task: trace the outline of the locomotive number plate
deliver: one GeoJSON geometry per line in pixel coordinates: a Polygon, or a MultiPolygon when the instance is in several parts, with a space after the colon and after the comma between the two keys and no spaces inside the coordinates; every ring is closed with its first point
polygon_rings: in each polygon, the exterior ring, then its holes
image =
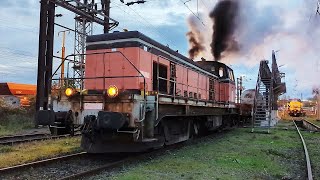
{"type": "Polygon", "coordinates": [[[103,103],[84,103],[84,109],[102,109],[103,107],[103,103]]]}

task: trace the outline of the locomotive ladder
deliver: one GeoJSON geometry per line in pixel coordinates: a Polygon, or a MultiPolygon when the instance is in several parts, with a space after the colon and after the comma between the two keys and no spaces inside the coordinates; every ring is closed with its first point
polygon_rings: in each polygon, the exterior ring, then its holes
{"type": "Polygon", "coordinates": [[[252,133],[256,130],[260,130],[265,131],[266,129],[269,134],[271,123],[271,119],[273,92],[273,78],[269,69],[266,63],[266,61],[261,61],[260,64],[259,72],[257,81],[253,107],[252,124],[252,133]]]}

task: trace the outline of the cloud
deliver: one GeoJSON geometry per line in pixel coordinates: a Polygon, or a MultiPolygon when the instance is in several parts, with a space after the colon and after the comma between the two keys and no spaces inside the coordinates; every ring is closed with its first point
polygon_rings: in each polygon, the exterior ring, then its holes
{"type": "MultiPolygon", "coordinates": [[[[254,82],[249,85],[254,86],[257,74],[257,65],[261,59],[271,59],[271,50],[280,50],[277,54],[279,64],[286,64],[280,69],[287,72],[287,81],[295,82],[295,78],[300,83],[297,87],[298,91],[310,90],[311,86],[318,83],[316,76],[320,75],[315,63],[318,61],[319,43],[314,43],[320,36],[320,17],[315,18],[315,0],[284,0],[280,1],[260,0],[241,0],[241,2],[250,2],[243,5],[244,7],[242,23],[238,31],[237,39],[243,47],[240,55],[226,55],[224,61],[233,67],[236,75],[245,74],[254,82]]],[[[37,70],[38,38],[40,2],[32,0],[0,0],[0,46],[15,50],[7,52],[0,48],[0,81],[30,82],[35,83],[37,70]]],[[[172,0],[164,1],[148,1],[143,4],[128,7],[117,1],[112,1],[111,16],[121,23],[116,30],[126,28],[130,30],[138,30],[163,44],[167,45],[187,56],[188,48],[186,34],[188,30],[187,25],[187,18],[195,16],[180,1],[172,0]]],[[[58,7],[55,11],[64,15],[60,18],[56,18],[56,22],[74,28],[74,14],[58,7]]],[[[209,14],[218,0],[199,1],[199,14],[209,14]]],[[[206,46],[210,46],[212,31],[210,32],[212,24],[211,19],[205,15],[200,19],[207,25],[200,28],[205,30],[211,37],[205,39],[206,46]]],[[[61,49],[61,36],[57,36],[57,32],[63,29],[56,27],[54,54],[60,57],[60,53],[55,53],[61,49]]],[[[67,54],[73,53],[73,43],[74,34],[70,32],[67,36],[67,54]]],[[[196,0],[186,3],[193,13],[197,13],[196,0]]],[[[94,34],[102,33],[102,27],[94,26],[94,34]]],[[[289,94],[294,84],[292,82],[288,88],[289,94]]],[[[60,61],[54,60],[55,67],[60,61]]]]}
{"type": "MultiPolygon", "coordinates": [[[[221,61],[226,63],[235,65],[240,64],[239,69],[234,69],[236,73],[242,69],[246,69],[255,67],[259,64],[260,60],[267,59],[271,60],[271,54],[272,50],[280,50],[277,54],[278,64],[286,64],[287,76],[287,80],[297,80],[298,85],[292,86],[292,82],[289,82],[288,90],[289,94],[293,92],[292,87],[296,87],[295,89],[302,92],[307,91],[311,91],[310,87],[319,85],[318,77],[319,75],[319,67],[315,67],[315,63],[318,61],[319,56],[317,55],[320,50],[320,44],[315,42],[320,42],[320,16],[315,16],[317,1],[313,0],[294,0],[274,1],[260,0],[262,1],[248,0],[240,0],[240,14],[238,18],[237,28],[234,34],[235,41],[239,44],[239,51],[223,52],[221,61]]],[[[202,33],[205,39],[210,39],[213,34],[203,30],[202,33]]],[[[203,53],[207,56],[206,59],[212,59],[212,55],[207,53],[203,53]]],[[[202,19],[209,19],[205,14],[202,19]]],[[[211,48],[206,44],[205,46],[207,50],[211,48]]],[[[212,2],[213,6],[218,2],[212,2]]],[[[257,75],[254,75],[255,80],[257,75]]]]}

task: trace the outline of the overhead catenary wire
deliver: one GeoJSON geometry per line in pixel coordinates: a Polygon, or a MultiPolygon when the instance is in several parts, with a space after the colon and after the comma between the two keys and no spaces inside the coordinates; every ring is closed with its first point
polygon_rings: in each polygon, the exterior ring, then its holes
{"type": "Polygon", "coordinates": [[[200,0],[200,1],[207,10],[210,11],[209,7],[211,7],[206,3],[203,1],[205,0],[200,0]]]}
{"type": "Polygon", "coordinates": [[[205,24],[199,16],[199,13],[198,15],[192,11],[186,3],[190,1],[191,0],[186,1],[180,0],[189,11],[200,21],[203,26],[207,26],[205,24]]]}
{"type": "MultiPolygon", "coordinates": [[[[148,30],[148,31],[152,32],[156,32],[155,34],[162,38],[163,40],[168,41],[169,41],[171,45],[175,47],[175,46],[171,39],[166,37],[165,36],[163,32],[161,32],[151,23],[139,13],[134,9],[129,6],[127,6],[120,4],[115,3],[119,9],[129,15],[132,15],[123,9],[123,8],[127,8],[128,9],[134,13],[138,18],[134,19],[134,20],[138,21],[144,25],[148,30]],[[122,8],[120,7],[124,7],[122,8]]],[[[166,44],[168,44],[167,42],[166,44]]]]}

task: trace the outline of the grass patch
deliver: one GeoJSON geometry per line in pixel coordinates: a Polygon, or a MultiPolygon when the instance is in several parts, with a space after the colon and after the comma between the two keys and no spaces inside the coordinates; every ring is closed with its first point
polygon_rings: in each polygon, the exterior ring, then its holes
{"type": "Polygon", "coordinates": [[[47,140],[35,142],[26,143],[12,146],[0,146],[0,168],[11,166],[24,163],[42,159],[53,157],[58,155],[72,153],[81,151],[80,146],[80,137],[73,137],[69,138],[65,138],[52,140],[47,140]]]}
{"type": "Polygon", "coordinates": [[[9,135],[14,134],[20,131],[25,129],[29,129],[34,127],[33,117],[29,117],[23,114],[10,114],[1,119],[0,124],[0,136],[9,135]]]}
{"type": "Polygon", "coordinates": [[[34,108],[30,107],[22,108],[14,108],[3,105],[5,104],[0,100],[0,136],[9,135],[14,134],[25,129],[29,129],[33,127],[34,127],[34,108]]]}
{"type": "MultiPolygon", "coordinates": [[[[273,179],[292,178],[303,179],[305,175],[297,174],[301,168],[304,168],[303,159],[303,153],[299,138],[295,131],[288,131],[278,128],[272,130],[271,134],[249,133],[250,129],[238,129],[224,134],[221,138],[207,137],[201,142],[194,145],[187,146],[179,150],[174,151],[163,156],[157,157],[151,160],[124,167],[119,173],[112,174],[107,178],[116,179],[273,179]]],[[[106,178],[106,176],[101,175],[95,178],[106,178]]]]}

